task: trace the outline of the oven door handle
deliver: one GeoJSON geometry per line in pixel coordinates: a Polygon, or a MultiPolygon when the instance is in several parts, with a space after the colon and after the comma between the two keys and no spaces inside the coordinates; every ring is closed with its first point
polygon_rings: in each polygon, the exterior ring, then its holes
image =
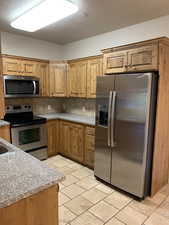
{"type": "Polygon", "coordinates": [[[34,89],[33,94],[36,95],[36,81],[33,81],[33,85],[34,89]]]}

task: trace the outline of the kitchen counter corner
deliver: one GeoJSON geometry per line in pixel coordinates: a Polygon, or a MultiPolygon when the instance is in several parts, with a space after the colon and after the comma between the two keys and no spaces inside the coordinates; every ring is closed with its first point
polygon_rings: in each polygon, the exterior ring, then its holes
{"type": "Polygon", "coordinates": [[[8,152],[0,155],[0,208],[6,207],[22,199],[30,196],[58,183],[64,179],[64,175],[57,171],[48,167],[45,163],[40,161],[32,156],[24,152],[16,147],[12,145],[0,138],[0,144],[8,149],[8,152]]]}

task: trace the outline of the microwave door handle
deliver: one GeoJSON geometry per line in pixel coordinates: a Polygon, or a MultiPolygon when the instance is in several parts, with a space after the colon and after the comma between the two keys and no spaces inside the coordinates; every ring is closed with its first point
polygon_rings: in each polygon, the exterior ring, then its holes
{"type": "Polygon", "coordinates": [[[108,111],[108,147],[111,147],[111,113],[112,99],[113,93],[114,92],[110,91],[109,96],[108,111]]]}
{"type": "Polygon", "coordinates": [[[115,129],[115,110],[116,100],[117,92],[115,91],[113,91],[112,103],[111,110],[111,116],[112,114],[111,121],[111,147],[115,147],[116,144],[115,143],[114,131],[115,129]]]}
{"type": "Polygon", "coordinates": [[[33,94],[36,95],[36,81],[33,81],[33,85],[34,89],[33,94]]]}

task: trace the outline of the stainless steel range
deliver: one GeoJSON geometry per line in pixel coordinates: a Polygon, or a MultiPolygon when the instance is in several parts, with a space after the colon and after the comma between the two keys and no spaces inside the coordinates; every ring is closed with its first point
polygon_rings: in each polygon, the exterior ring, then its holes
{"type": "Polygon", "coordinates": [[[4,119],[6,121],[10,122],[11,130],[11,134],[12,144],[29,153],[35,157],[41,160],[43,160],[47,158],[47,138],[46,125],[45,126],[46,120],[47,119],[39,117],[33,115],[33,113],[31,105],[10,105],[6,107],[6,113],[4,119]]]}

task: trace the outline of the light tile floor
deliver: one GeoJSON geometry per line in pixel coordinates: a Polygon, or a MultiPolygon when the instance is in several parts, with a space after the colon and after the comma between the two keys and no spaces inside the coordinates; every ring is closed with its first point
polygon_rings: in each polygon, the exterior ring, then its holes
{"type": "Polygon", "coordinates": [[[113,189],[100,182],[95,179],[93,171],[73,161],[72,161],[59,155],[45,161],[49,166],[56,169],[66,175],[66,179],[60,184],[59,203],[59,225],[169,225],[169,185],[167,185],[158,193],[152,198],[147,198],[143,201],[137,201],[132,198],[113,189]]]}

